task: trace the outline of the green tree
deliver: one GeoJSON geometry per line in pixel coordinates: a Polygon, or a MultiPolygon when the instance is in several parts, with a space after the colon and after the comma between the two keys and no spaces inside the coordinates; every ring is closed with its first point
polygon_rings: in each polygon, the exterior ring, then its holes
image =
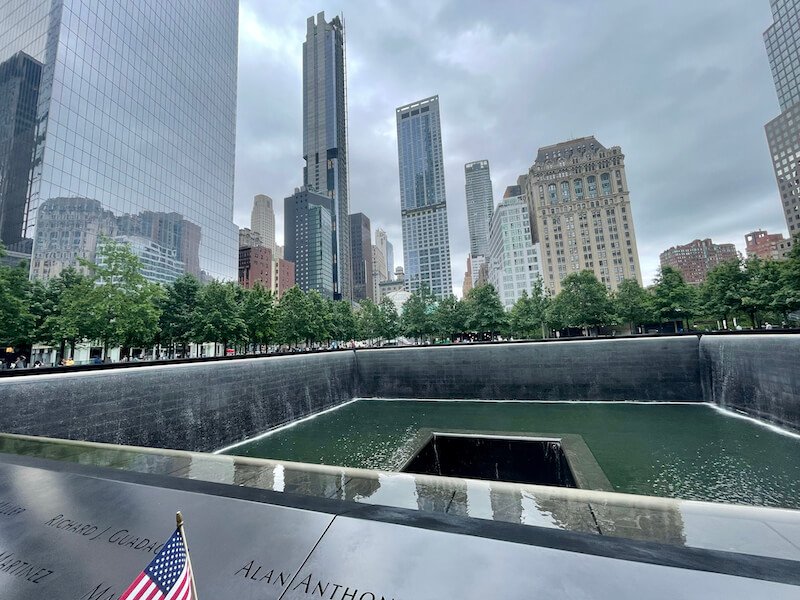
{"type": "Polygon", "coordinates": [[[98,245],[96,264],[80,259],[81,265],[87,268],[94,283],[87,296],[91,309],[91,316],[85,321],[86,327],[82,337],[102,341],[105,358],[111,345],[138,346],[151,343],[157,335],[159,316],[158,299],[161,293],[160,287],[146,280],[141,272],[142,266],[141,262],[128,245],[105,238],[98,245]]]}
{"type": "Polygon", "coordinates": [[[747,276],[741,267],[741,261],[737,259],[720,264],[708,273],[705,281],[700,288],[700,296],[705,314],[713,317],[731,322],[731,318],[745,312],[742,300],[746,293],[747,283],[747,276]]]}
{"type": "Polygon", "coordinates": [[[689,285],[685,283],[680,272],[670,266],[663,266],[652,288],[652,302],[655,313],[661,322],[668,321],[686,322],[686,328],[688,329],[688,322],[695,312],[695,292],[689,285]]]}
{"type": "Polygon", "coordinates": [[[458,334],[464,333],[467,329],[466,323],[467,319],[466,309],[463,302],[459,301],[455,296],[451,294],[439,301],[433,314],[433,323],[435,334],[441,338],[447,338],[453,341],[458,334]]]}
{"type": "Polygon", "coordinates": [[[38,340],[59,347],[59,357],[67,357],[66,350],[67,343],[70,348],[70,356],[74,356],[74,352],[76,343],[92,335],[94,281],[90,278],[72,267],[61,272],[58,277],[49,280],[42,291],[44,295],[38,304],[42,320],[37,335],[38,340]]]}
{"type": "Polygon", "coordinates": [[[332,315],[329,303],[317,290],[310,290],[306,295],[306,300],[309,308],[308,319],[308,326],[307,341],[319,343],[331,340],[332,322],[332,315]]]}
{"type": "MultiPolygon", "coordinates": [[[[32,343],[35,331],[35,321],[34,316],[29,309],[32,297],[32,287],[28,278],[27,262],[23,261],[19,265],[12,267],[0,265],[0,343],[13,346],[32,343]]],[[[6,254],[0,246],[0,258],[6,254]]]]}
{"type": "Polygon", "coordinates": [[[247,332],[248,343],[252,345],[268,345],[275,338],[275,305],[272,293],[257,282],[252,289],[246,291],[244,300],[241,308],[242,316],[247,332]]]}
{"type": "Polygon", "coordinates": [[[429,337],[434,334],[433,319],[433,313],[435,309],[435,304],[434,299],[427,287],[422,286],[411,294],[410,298],[404,303],[401,319],[401,329],[404,335],[410,338],[420,341],[429,337]]]}
{"type": "Polygon", "coordinates": [[[222,343],[224,354],[230,345],[245,341],[248,336],[247,328],[242,317],[242,309],[238,302],[237,284],[230,282],[211,281],[200,289],[194,314],[194,340],[203,343],[211,342],[216,343],[222,343]]]}
{"type": "Polygon", "coordinates": [[[632,333],[636,333],[636,326],[644,324],[655,320],[655,313],[651,297],[646,290],[641,287],[636,279],[623,279],[620,283],[616,292],[613,297],[613,304],[617,322],[628,324],[632,333]]]}
{"type": "Polygon", "coordinates": [[[494,335],[504,331],[507,323],[507,316],[494,285],[486,284],[471,289],[464,300],[464,309],[467,330],[473,332],[485,335],[494,335]]]}
{"type": "Polygon", "coordinates": [[[357,329],[357,320],[353,312],[352,305],[346,301],[332,301],[330,310],[332,318],[331,321],[331,339],[342,342],[347,342],[356,338],[358,334],[357,329]]]}
{"type": "Polygon", "coordinates": [[[800,234],[794,237],[792,248],[788,257],[782,266],[781,283],[781,287],[777,295],[776,304],[785,314],[800,309],[800,234]]]}
{"type": "Polygon", "coordinates": [[[305,294],[298,286],[294,286],[285,292],[278,303],[276,321],[276,330],[277,338],[280,343],[292,346],[311,338],[310,320],[311,322],[310,307],[305,294]]]}
{"type": "Polygon", "coordinates": [[[381,316],[379,308],[371,299],[364,299],[359,302],[358,317],[359,338],[373,342],[381,337],[382,330],[381,323],[381,316]]]}
{"type": "Polygon", "coordinates": [[[545,329],[547,311],[550,303],[550,299],[544,288],[542,279],[540,277],[535,280],[530,296],[525,290],[509,312],[509,326],[511,334],[516,337],[529,339],[546,336],[545,329]]]}
{"type": "Polygon", "coordinates": [[[759,327],[761,323],[761,317],[768,313],[772,312],[783,316],[786,311],[781,297],[783,269],[779,261],[769,260],[763,260],[753,256],[745,262],[745,279],[743,293],[741,300],[742,307],[748,314],[754,327],[759,327]]]}
{"type": "Polygon", "coordinates": [[[593,328],[613,324],[615,320],[613,306],[606,287],[598,281],[592,271],[586,270],[568,275],[562,282],[562,290],[553,301],[548,312],[548,321],[552,322],[557,328],[572,327],[579,327],[584,329],[588,332],[593,328]]]}
{"type": "Polygon", "coordinates": [[[384,297],[378,306],[380,319],[380,335],[383,339],[390,340],[398,336],[400,331],[400,320],[394,303],[388,298],[384,297]]]}
{"type": "Polygon", "coordinates": [[[199,281],[190,274],[184,274],[166,286],[161,301],[161,312],[159,323],[161,341],[169,346],[171,355],[177,355],[179,346],[181,356],[185,356],[187,352],[187,345],[192,341],[196,327],[196,314],[195,309],[201,286],[199,281]]]}

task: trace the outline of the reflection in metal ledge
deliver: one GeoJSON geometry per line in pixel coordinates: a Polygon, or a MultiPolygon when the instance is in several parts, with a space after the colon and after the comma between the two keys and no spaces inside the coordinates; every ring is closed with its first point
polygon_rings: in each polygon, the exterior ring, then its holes
{"type": "Polygon", "coordinates": [[[796,560],[800,560],[800,511],[679,500],[602,491],[386,472],[233,456],[0,434],[0,452],[207,481],[326,498],[443,513],[638,540],[796,560]]]}

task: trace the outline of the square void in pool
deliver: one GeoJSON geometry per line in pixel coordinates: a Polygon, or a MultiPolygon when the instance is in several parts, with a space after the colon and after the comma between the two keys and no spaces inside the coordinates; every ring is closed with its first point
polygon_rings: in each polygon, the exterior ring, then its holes
{"type": "Polygon", "coordinates": [[[531,437],[444,433],[430,433],[427,440],[400,470],[410,473],[545,485],[574,488],[578,486],[560,439],[531,437]]]}

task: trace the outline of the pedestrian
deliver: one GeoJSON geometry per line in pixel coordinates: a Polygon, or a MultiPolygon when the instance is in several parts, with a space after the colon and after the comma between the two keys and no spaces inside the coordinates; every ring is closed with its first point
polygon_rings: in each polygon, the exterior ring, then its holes
{"type": "Polygon", "coordinates": [[[19,355],[15,363],[15,368],[19,369],[23,369],[26,368],[25,356],[23,355],[19,355]]]}
{"type": "Polygon", "coordinates": [[[33,368],[40,368],[43,366],[41,362],[38,360],[36,361],[35,362],[33,368]]]}

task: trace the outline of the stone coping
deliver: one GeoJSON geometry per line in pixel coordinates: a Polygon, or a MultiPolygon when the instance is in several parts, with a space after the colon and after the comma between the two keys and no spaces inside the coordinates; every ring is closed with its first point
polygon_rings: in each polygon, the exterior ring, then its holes
{"type": "Polygon", "coordinates": [[[624,494],[615,492],[507,483],[357,469],[243,457],[54,439],[0,433],[0,453],[64,461],[69,463],[113,468],[136,473],[145,473],[311,497],[469,517],[634,540],[800,561],[800,511],[784,509],[731,505],[624,494]]]}

